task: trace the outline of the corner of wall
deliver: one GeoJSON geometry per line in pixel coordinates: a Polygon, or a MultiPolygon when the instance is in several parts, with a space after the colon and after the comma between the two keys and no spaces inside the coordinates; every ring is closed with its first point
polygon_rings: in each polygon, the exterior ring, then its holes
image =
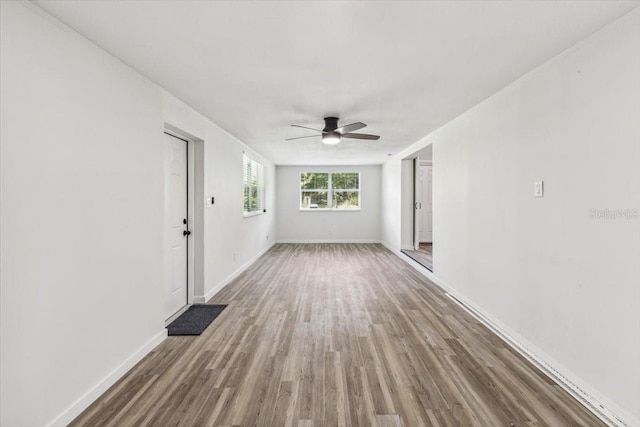
{"type": "Polygon", "coordinates": [[[211,299],[219,292],[246,270],[254,263],[263,255],[269,251],[277,242],[274,241],[262,250],[255,255],[249,260],[216,285],[211,289],[204,295],[194,297],[194,302],[199,304],[203,304],[211,299]]]}

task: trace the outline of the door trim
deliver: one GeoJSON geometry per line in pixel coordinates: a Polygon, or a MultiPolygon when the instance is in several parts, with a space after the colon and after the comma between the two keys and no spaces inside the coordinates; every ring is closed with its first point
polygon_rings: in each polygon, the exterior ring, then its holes
{"type": "Polygon", "coordinates": [[[182,314],[187,311],[191,304],[187,304],[180,309],[168,318],[165,321],[165,327],[166,327],[182,314]]]}

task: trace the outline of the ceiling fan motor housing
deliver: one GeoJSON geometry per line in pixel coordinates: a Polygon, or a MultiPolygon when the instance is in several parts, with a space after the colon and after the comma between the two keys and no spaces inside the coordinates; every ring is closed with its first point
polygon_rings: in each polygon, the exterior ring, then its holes
{"type": "Polygon", "coordinates": [[[325,117],[324,119],[325,123],[325,127],[322,132],[333,133],[338,127],[338,120],[340,120],[336,117],[325,117]]]}

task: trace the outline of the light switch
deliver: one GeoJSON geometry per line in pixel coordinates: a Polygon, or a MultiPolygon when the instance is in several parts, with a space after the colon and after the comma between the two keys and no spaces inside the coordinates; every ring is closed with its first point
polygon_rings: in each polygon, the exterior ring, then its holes
{"type": "Polygon", "coordinates": [[[206,207],[211,207],[212,205],[212,199],[211,197],[207,197],[206,200],[206,207]]]}
{"type": "Polygon", "coordinates": [[[534,182],[534,197],[539,198],[544,197],[544,181],[534,182]]]}

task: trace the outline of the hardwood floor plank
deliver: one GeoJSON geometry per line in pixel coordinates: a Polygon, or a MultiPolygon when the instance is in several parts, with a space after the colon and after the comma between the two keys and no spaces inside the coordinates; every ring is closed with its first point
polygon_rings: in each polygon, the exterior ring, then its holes
{"type": "Polygon", "coordinates": [[[377,415],[375,418],[375,423],[376,427],[402,427],[403,424],[399,416],[395,414],[390,415],[377,415]]]}
{"type": "Polygon", "coordinates": [[[277,396],[274,409],[272,419],[269,425],[278,426],[290,426],[294,425],[294,413],[293,409],[295,408],[297,393],[296,387],[298,383],[290,381],[281,381],[277,396]]]}
{"type": "Polygon", "coordinates": [[[374,426],[600,426],[605,425],[558,386],[401,259],[378,244],[278,244],[209,301],[229,305],[199,337],[169,337],[86,410],[70,425],[77,426],[374,426]]]}

